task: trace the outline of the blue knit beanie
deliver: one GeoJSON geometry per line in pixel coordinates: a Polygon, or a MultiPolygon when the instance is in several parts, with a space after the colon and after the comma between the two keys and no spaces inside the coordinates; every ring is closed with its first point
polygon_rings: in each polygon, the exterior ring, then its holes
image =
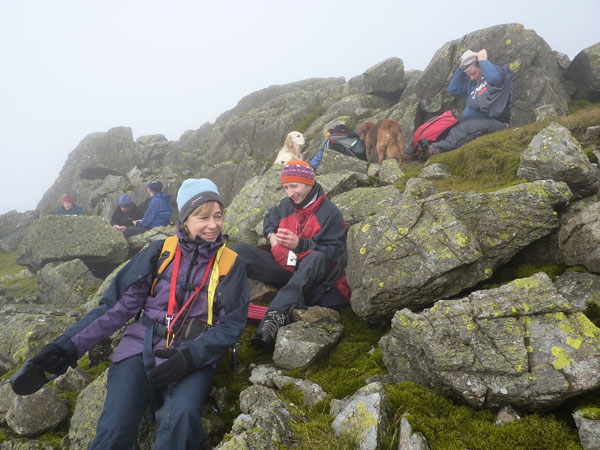
{"type": "Polygon", "coordinates": [[[124,193],[119,196],[119,206],[127,206],[132,204],[133,202],[131,198],[127,193],[124,193]]]}
{"type": "Polygon", "coordinates": [[[157,180],[153,180],[149,182],[148,182],[147,186],[154,192],[157,193],[162,192],[163,188],[163,185],[161,181],[157,180]]]}
{"type": "Polygon", "coordinates": [[[223,201],[219,193],[216,185],[210,180],[206,178],[196,179],[191,178],[184,181],[178,191],[176,200],[179,212],[179,221],[184,222],[192,211],[202,204],[207,202],[214,201],[218,202],[223,207],[223,201]]]}

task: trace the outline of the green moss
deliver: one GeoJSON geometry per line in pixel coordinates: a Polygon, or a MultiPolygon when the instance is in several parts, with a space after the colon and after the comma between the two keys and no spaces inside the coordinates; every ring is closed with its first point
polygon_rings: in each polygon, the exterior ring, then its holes
{"type": "Polygon", "coordinates": [[[301,133],[305,133],[305,132],[314,121],[320,117],[318,114],[314,113],[306,116],[299,121],[293,128],[301,133]]]}
{"type": "MultiPolygon", "coordinates": [[[[516,173],[520,163],[520,157],[535,135],[549,124],[550,120],[531,124],[486,135],[479,138],[453,151],[432,157],[431,161],[438,162],[446,165],[454,177],[441,180],[434,180],[434,184],[441,190],[453,190],[467,192],[482,192],[500,189],[523,182],[518,178],[516,173]]],[[[585,137],[585,132],[588,127],[600,124],[600,105],[596,104],[583,108],[579,108],[571,115],[551,120],[567,127],[584,148],[600,144],[592,139],[598,138],[585,137]]]]}
{"type": "Polygon", "coordinates": [[[540,449],[550,450],[581,449],[576,430],[551,415],[530,415],[501,427],[494,424],[495,414],[489,410],[475,410],[466,406],[458,405],[446,398],[426,388],[410,383],[402,383],[387,387],[388,399],[388,409],[390,417],[388,428],[383,434],[381,448],[398,448],[398,432],[401,418],[406,413],[410,414],[410,422],[414,431],[419,432],[424,436],[432,450],[492,449],[497,450],[540,449]]]}

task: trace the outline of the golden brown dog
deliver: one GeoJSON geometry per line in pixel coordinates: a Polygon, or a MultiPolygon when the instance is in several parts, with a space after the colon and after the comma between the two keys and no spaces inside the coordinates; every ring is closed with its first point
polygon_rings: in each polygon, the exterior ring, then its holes
{"type": "Polygon", "coordinates": [[[280,151],[279,151],[275,160],[275,163],[283,165],[292,160],[302,160],[301,151],[302,147],[306,144],[306,140],[302,133],[295,131],[291,131],[287,136],[283,146],[280,151]]]}
{"type": "Polygon", "coordinates": [[[381,164],[384,159],[396,159],[400,164],[402,161],[403,149],[402,132],[399,124],[392,120],[381,120],[375,124],[374,122],[366,122],[360,125],[360,137],[365,143],[367,158],[370,162],[374,162],[375,157],[374,148],[378,156],[378,163],[381,164]]]}

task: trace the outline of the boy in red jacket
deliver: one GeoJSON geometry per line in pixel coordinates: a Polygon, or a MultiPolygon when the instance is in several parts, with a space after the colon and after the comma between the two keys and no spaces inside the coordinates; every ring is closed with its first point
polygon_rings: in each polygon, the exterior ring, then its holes
{"type": "Polygon", "coordinates": [[[252,342],[269,350],[273,349],[279,328],[288,323],[291,309],[316,305],[338,308],[348,304],[350,292],[344,272],[346,259],[346,227],[341,213],[337,207],[325,197],[323,189],[315,180],[314,169],[304,161],[295,160],[289,162],[283,167],[281,181],[287,196],[267,212],[263,222],[263,232],[271,247],[270,251],[243,244],[234,244],[230,247],[246,262],[248,278],[259,280],[279,288],[278,292],[258,327],[252,342]]]}

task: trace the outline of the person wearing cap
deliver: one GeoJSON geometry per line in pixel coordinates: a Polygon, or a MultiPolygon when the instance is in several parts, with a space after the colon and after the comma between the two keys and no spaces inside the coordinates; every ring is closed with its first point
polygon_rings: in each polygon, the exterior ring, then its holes
{"type": "Polygon", "coordinates": [[[221,230],[223,225],[223,201],[215,184],[210,179],[186,179],[176,195],[179,213],[173,258],[158,276],[156,268],[164,261],[163,241],[153,242],[129,261],[117,274],[96,308],[43,349],[29,362],[51,374],[62,374],[95,345],[116,332],[141,313],[141,318],[128,325],[113,355],[108,374],[106,399],[90,449],[135,448],[139,423],[148,404],[153,405],[157,427],[154,449],[201,449],[204,444],[201,415],[212,385],[217,363],[223,353],[238,341],[246,325],[249,301],[249,289],[244,262],[233,252],[226,248],[221,230]],[[227,271],[223,270],[222,260],[228,262],[227,271]]]}
{"type": "Polygon", "coordinates": [[[268,210],[263,222],[263,233],[270,245],[270,251],[241,243],[231,244],[233,248],[246,263],[246,268],[249,278],[262,281],[279,289],[266,314],[259,324],[252,342],[269,350],[273,349],[279,328],[289,322],[289,316],[292,309],[318,305],[337,309],[348,304],[351,293],[344,273],[347,256],[346,247],[346,227],[340,210],[326,198],[322,186],[316,182],[313,168],[304,161],[295,160],[287,163],[282,170],[281,181],[287,197],[268,210]]]}
{"type": "Polygon", "coordinates": [[[119,196],[119,203],[111,216],[110,223],[113,227],[121,231],[125,232],[127,227],[133,227],[133,220],[140,220],[144,214],[142,210],[135,204],[127,193],[124,193],[119,196]]]}
{"type": "Polygon", "coordinates": [[[440,141],[429,145],[426,151],[428,157],[455,149],[482,135],[505,129],[509,127],[510,122],[513,81],[512,72],[507,65],[496,66],[487,60],[487,50],[482,49],[477,52],[467,50],[460,57],[459,66],[456,70],[449,84],[448,91],[451,95],[467,97],[465,108],[459,123],[451,129],[447,137],[440,141]]]}
{"type": "Polygon", "coordinates": [[[142,233],[152,228],[168,225],[170,223],[172,211],[171,196],[162,192],[163,188],[162,182],[158,180],[149,181],[146,187],[151,198],[146,210],[142,219],[134,220],[133,223],[136,228],[129,229],[125,231],[135,234],[142,233]]]}
{"type": "Polygon", "coordinates": [[[58,208],[57,215],[83,215],[85,214],[82,208],[76,205],[74,201],[70,195],[65,195],[61,200],[61,206],[58,208]]]}

